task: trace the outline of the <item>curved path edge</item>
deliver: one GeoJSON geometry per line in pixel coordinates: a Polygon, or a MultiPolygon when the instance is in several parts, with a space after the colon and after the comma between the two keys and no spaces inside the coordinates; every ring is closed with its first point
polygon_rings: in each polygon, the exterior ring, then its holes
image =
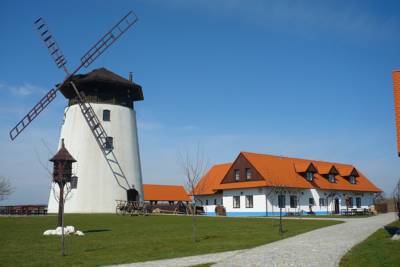
{"type": "MultiPolygon", "coordinates": [[[[377,230],[397,219],[395,213],[387,213],[371,217],[350,219],[346,218],[340,219],[346,223],[321,228],[291,237],[249,249],[224,252],[177,258],[117,265],[112,266],[125,267],[134,267],[138,266],[149,267],[157,266],[172,267],[190,266],[208,263],[217,263],[212,266],[320,266],[338,266],[341,258],[354,246],[364,240],[377,230]]],[[[338,220],[335,217],[331,220],[338,220]]]]}

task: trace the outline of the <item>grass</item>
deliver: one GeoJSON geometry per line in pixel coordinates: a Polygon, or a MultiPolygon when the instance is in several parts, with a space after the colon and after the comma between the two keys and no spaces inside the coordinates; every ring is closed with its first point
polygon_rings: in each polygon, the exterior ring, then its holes
{"type": "Polygon", "coordinates": [[[285,232],[282,238],[278,233],[277,219],[256,218],[197,217],[198,233],[198,242],[193,243],[191,238],[191,217],[181,216],[151,216],[141,217],[121,216],[106,214],[87,215],[76,215],[66,215],[66,225],[72,225],[85,232],[85,237],[71,236],[66,237],[66,257],[60,257],[60,237],[41,235],[45,230],[55,228],[57,217],[53,216],[19,217],[0,217],[0,266],[92,266],[116,264],[179,257],[249,248],[312,230],[318,228],[340,223],[333,221],[303,220],[288,220],[284,221],[285,232]]]}
{"type": "MultiPolygon", "coordinates": [[[[372,267],[377,266],[378,267],[400,266],[400,241],[396,241],[390,240],[390,236],[385,229],[380,229],[373,234],[364,241],[354,247],[341,259],[340,266],[345,267],[349,266],[354,267],[360,266],[361,267],[368,266],[372,267]]],[[[389,225],[394,226],[400,227],[400,221],[398,221],[389,225]]]]}

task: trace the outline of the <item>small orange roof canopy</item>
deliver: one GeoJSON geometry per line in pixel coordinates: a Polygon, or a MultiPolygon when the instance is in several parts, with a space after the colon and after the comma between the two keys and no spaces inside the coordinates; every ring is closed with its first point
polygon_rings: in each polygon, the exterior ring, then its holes
{"type": "Polygon", "coordinates": [[[191,201],[190,197],[185,190],[183,186],[177,185],[165,185],[149,184],[145,184],[143,185],[144,193],[144,200],[147,201],[191,201]]]}

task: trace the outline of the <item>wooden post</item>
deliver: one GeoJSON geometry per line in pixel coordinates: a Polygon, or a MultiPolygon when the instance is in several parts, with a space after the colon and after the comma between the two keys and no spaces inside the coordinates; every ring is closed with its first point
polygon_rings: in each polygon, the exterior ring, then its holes
{"type": "Polygon", "coordinates": [[[62,229],[61,242],[61,256],[63,256],[65,255],[64,242],[64,184],[63,182],[59,182],[58,184],[60,189],[59,204],[58,220],[58,224],[61,228],[62,229]]]}
{"type": "Polygon", "coordinates": [[[59,200],[58,217],[58,226],[61,227],[62,225],[62,219],[64,211],[64,184],[61,182],[58,183],[59,187],[60,194],[59,196],[59,200]]]}

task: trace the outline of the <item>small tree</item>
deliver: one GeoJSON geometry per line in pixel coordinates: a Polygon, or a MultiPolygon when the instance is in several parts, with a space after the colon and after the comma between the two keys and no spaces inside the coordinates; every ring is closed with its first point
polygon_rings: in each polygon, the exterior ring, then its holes
{"type": "Polygon", "coordinates": [[[197,241],[196,230],[196,194],[195,190],[200,180],[204,175],[208,165],[206,160],[204,154],[199,145],[198,144],[194,155],[190,155],[189,151],[186,150],[184,153],[180,153],[180,162],[183,174],[185,178],[186,183],[186,188],[192,197],[193,199],[193,207],[191,208],[192,218],[192,241],[195,242],[197,241]]]}
{"type": "Polygon", "coordinates": [[[7,179],[3,177],[0,177],[0,201],[5,199],[12,194],[14,190],[12,186],[10,181],[7,179]]]}
{"type": "MultiPolygon", "coordinates": [[[[278,204],[277,202],[279,209],[279,232],[281,236],[284,233],[283,224],[282,215],[283,217],[282,211],[283,207],[279,204],[283,204],[279,202],[280,196],[280,195],[284,195],[285,199],[286,200],[286,195],[287,185],[281,182],[279,176],[275,175],[274,174],[273,172],[269,172],[267,177],[268,187],[270,187],[270,190],[266,195],[267,200],[270,194],[271,196],[271,193],[275,193],[274,195],[278,197],[278,204]]],[[[284,205],[285,205],[286,208],[286,201],[285,201],[284,205]]]]}

